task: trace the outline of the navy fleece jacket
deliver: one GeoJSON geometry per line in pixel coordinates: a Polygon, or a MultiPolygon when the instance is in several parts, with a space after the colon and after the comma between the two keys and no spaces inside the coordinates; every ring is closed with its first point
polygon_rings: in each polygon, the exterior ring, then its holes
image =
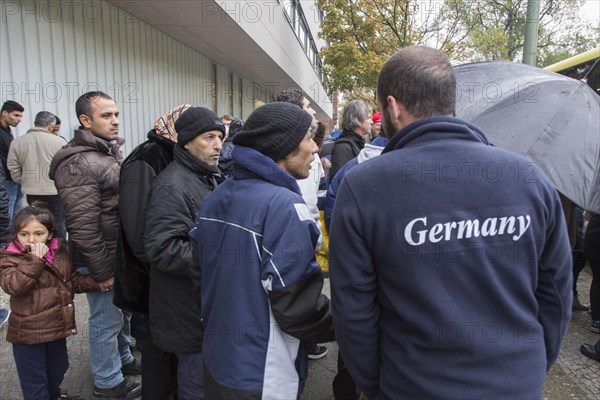
{"type": "Polygon", "coordinates": [[[347,173],[338,193],[333,213],[330,236],[330,270],[333,312],[336,335],[345,364],[358,385],[370,399],[434,398],[465,399],[540,399],[546,372],[556,358],[570,318],[571,300],[571,254],[558,193],[534,163],[523,157],[489,145],[483,133],[466,122],[451,117],[431,117],[413,123],[396,133],[378,158],[357,166],[347,173]]]}

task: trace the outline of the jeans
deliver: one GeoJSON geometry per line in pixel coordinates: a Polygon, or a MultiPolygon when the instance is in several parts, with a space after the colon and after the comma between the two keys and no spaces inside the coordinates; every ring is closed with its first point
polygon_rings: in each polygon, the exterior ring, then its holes
{"type": "Polygon", "coordinates": [[[68,367],[68,356],[65,338],[56,341],[45,343],[29,345],[13,343],[13,353],[21,387],[23,394],[24,400],[57,400],[61,394],[60,387],[68,367]]]}
{"type": "MultiPolygon", "coordinates": [[[[131,342],[131,318],[132,314],[129,312],[121,309],[123,316],[123,327],[120,331],[118,336],[119,348],[120,353],[121,351],[121,346],[125,344],[130,348],[131,342]]],[[[124,366],[128,363],[123,363],[124,366]]],[[[131,353],[131,348],[130,351],[131,353]]]]}
{"type": "Polygon", "coordinates": [[[57,231],[55,237],[66,239],[66,234],[65,219],[64,208],[60,199],[58,195],[30,195],[26,195],[27,203],[31,205],[35,201],[41,201],[46,203],[49,207],[55,219],[55,227],[57,231]]]}
{"type": "MultiPolygon", "coordinates": [[[[134,358],[129,348],[129,339],[124,329],[124,317],[122,311],[113,304],[113,290],[108,291],[86,293],[90,311],[89,324],[89,343],[91,368],[94,379],[95,387],[102,389],[113,388],[122,382],[124,378],[121,372],[121,367],[132,362],[134,358]]],[[[78,266],[77,270],[82,274],[89,274],[87,268],[78,266]]]]}
{"type": "Polygon", "coordinates": [[[23,195],[21,191],[21,185],[9,180],[5,181],[7,191],[9,208],[8,213],[11,224],[16,213],[26,206],[23,195]]]}
{"type": "Polygon", "coordinates": [[[176,354],[178,361],[177,373],[178,375],[178,400],[204,400],[204,383],[202,353],[198,352],[199,353],[181,354],[176,354]]]}

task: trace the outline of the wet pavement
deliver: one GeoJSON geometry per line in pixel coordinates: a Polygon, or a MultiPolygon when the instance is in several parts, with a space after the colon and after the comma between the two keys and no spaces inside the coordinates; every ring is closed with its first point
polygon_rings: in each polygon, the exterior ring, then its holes
{"type": "MultiPolygon", "coordinates": [[[[547,378],[543,396],[547,400],[591,400],[600,398],[600,362],[590,360],[580,354],[579,347],[583,342],[592,343],[600,339],[600,335],[589,331],[590,317],[589,312],[574,312],[568,333],[557,362],[551,370],[547,378]]],[[[72,394],[76,394],[87,400],[95,399],[92,394],[93,381],[89,365],[87,334],[87,320],[89,312],[85,295],[76,295],[75,301],[79,334],[67,339],[70,365],[62,387],[72,394]]],[[[301,400],[328,400],[333,399],[331,384],[336,372],[337,346],[333,343],[328,343],[329,354],[320,360],[310,361],[309,378],[301,400]]],[[[5,340],[6,324],[0,331],[0,400],[22,400],[21,392],[12,354],[12,345],[5,340]]],[[[579,278],[579,290],[581,299],[587,298],[591,277],[587,267],[579,278]]],[[[8,296],[0,291],[0,307],[8,307],[8,296]]],[[[325,293],[329,292],[328,280],[326,280],[325,293]]],[[[135,353],[137,359],[140,353],[135,353]]]]}

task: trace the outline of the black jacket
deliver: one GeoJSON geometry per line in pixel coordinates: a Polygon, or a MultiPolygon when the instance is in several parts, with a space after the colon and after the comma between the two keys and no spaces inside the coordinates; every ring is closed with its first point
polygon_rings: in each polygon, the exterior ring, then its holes
{"type": "Polygon", "coordinates": [[[178,146],[174,148],[174,161],[156,178],[146,214],[145,241],[146,254],[151,264],[150,275],[149,324],[154,343],[165,351],[173,353],[193,353],[202,351],[203,329],[200,311],[200,293],[194,290],[194,281],[200,281],[200,269],[194,254],[194,246],[188,236],[203,200],[223,179],[217,168],[212,168],[198,161],[189,153],[178,146]]]}
{"type": "Polygon", "coordinates": [[[146,211],[153,183],[158,174],[173,160],[173,149],[176,143],[157,135],[154,129],[147,133],[148,140],[135,148],[122,164],[120,175],[120,187],[119,210],[120,220],[115,269],[114,304],[118,307],[134,313],[148,314],[149,286],[149,274],[150,264],[147,259],[144,247],[144,231],[146,219],[146,211]]]}
{"type": "Polygon", "coordinates": [[[356,133],[352,131],[344,130],[337,140],[335,142],[332,153],[332,158],[331,160],[332,166],[329,172],[328,178],[329,182],[332,182],[338,170],[349,161],[357,156],[364,147],[364,139],[356,133]]]}
{"type": "Polygon", "coordinates": [[[12,178],[7,166],[7,157],[11,143],[14,139],[13,135],[9,126],[5,128],[0,123],[0,157],[2,164],[2,166],[6,180],[12,181],[12,178]]]}

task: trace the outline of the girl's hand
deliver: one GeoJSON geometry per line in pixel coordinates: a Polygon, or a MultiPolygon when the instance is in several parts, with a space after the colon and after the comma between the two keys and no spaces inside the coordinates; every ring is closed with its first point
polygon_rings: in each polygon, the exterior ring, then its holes
{"type": "Polygon", "coordinates": [[[26,245],[31,253],[39,257],[39,258],[43,258],[49,250],[45,243],[36,243],[32,244],[26,245]]]}

